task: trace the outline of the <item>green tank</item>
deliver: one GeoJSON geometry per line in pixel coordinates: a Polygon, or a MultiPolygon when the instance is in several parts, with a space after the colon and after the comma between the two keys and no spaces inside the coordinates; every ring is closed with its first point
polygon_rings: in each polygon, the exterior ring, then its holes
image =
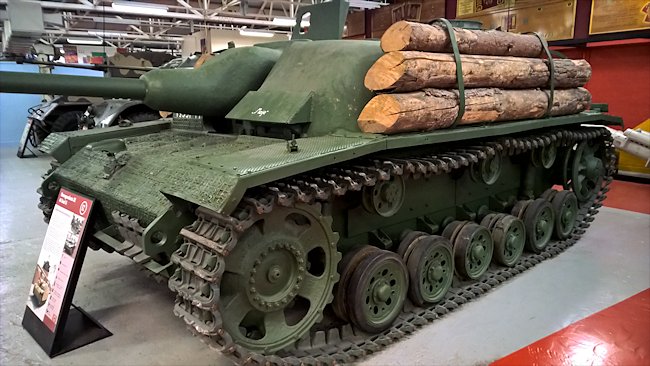
{"type": "MultiPolygon", "coordinates": [[[[48,217],[61,186],[94,197],[98,203],[91,240],[92,247],[124,255],[158,275],[168,278],[169,288],[178,295],[172,311],[209,344],[241,364],[328,364],[353,362],[379,350],[575,243],[598,211],[616,165],[610,134],[599,125],[620,124],[622,119],[605,114],[603,105],[575,115],[391,135],[361,133],[356,118],[373,94],[364,87],[365,72],[383,54],[376,40],[327,40],[327,32],[318,27],[318,8],[301,7],[301,13],[312,11],[310,35],[317,40],[228,49],[197,70],[163,70],[149,72],[139,80],[90,80],[61,76],[0,74],[0,91],[65,94],[72,88],[76,94],[131,97],[144,100],[152,108],[175,112],[174,118],[121,127],[53,135],[48,147],[56,161],[40,187],[40,207],[48,217]]],[[[348,5],[330,1],[326,10],[340,19],[348,5]]],[[[334,24],[338,37],[343,23],[334,24]]]]}

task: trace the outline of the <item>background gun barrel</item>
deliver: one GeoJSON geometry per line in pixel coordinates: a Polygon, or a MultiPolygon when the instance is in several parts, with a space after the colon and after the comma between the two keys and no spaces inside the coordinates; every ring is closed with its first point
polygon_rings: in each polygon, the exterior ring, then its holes
{"type": "Polygon", "coordinates": [[[146,85],[144,81],[139,79],[113,78],[105,78],[82,76],[74,76],[34,73],[0,72],[0,92],[15,93],[40,94],[46,94],[114,98],[129,98],[143,100],[146,94],[146,85]]]}

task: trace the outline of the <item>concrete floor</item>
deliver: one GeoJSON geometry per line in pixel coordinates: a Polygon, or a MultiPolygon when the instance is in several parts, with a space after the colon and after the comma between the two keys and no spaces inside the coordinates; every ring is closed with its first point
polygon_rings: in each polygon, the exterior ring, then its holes
{"type": "MultiPolygon", "coordinates": [[[[115,335],[53,359],[49,358],[21,326],[29,286],[46,227],[36,206],[38,196],[35,192],[42,174],[49,167],[49,157],[17,159],[14,147],[1,147],[0,152],[0,365],[37,364],[95,365],[110,364],[147,365],[229,365],[229,361],[189,334],[182,322],[172,314],[173,297],[165,285],[151,280],[129,260],[115,254],[89,251],[83,268],[74,303],[86,310],[115,335]]],[[[575,321],[650,287],[650,216],[617,209],[603,208],[589,231],[581,241],[558,257],[543,263],[478,300],[422,329],[407,339],[364,361],[362,365],[460,364],[465,365],[485,364],[508,354],[575,321]]]]}

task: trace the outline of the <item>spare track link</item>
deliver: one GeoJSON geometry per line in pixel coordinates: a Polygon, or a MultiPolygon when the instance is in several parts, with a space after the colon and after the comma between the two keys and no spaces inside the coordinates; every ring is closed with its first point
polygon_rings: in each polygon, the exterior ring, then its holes
{"type": "Polygon", "coordinates": [[[377,352],[408,334],[456,309],[463,304],[480,296],[500,284],[546,259],[554,257],[577,242],[601,206],[615,170],[615,157],[610,135],[604,128],[558,130],[527,137],[509,137],[453,149],[448,152],[410,158],[394,159],[364,158],[350,162],[341,167],[324,168],[318,177],[303,175],[286,179],[264,187],[261,195],[245,198],[230,217],[201,208],[197,210],[197,221],[180,231],[185,243],[172,256],[172,261],[179,267],[169,281],[169,288],[178,294],[173,312],[185,321],[191,331],[211,347],[220,351],[238,364],[263,365],[313,365],[351,363],[377,352]],[[275,204],[289,206],[297,202],[313,203],[317,200],[328,200],[334,195],[343,195],[349,190],[359,190],[362,186],[372,185],[378,181],[390,179],[390,175],[403,175],[414,179],[433,174],[447,174],[472,162],[483,160],[499,151],[504,155],[511,156],[554,143],[564,146],[570,146],[578,142],[598,138],[604,139],[607,150],[605,158],[606,172],[600,191],[581,206],[572,235],[568,240],[550,242],[541,254],[525,253],[514,267],[491,268],[480,280],[451,288],[445,300],[428,308],[419,308],[408,304],[392,328],[378,334],[365,334],[348,325],[310,331],[294,347],[281,351],[274,355],[266,355],[250,351],[234,343],[231,337],[221,326],[221,316],[219,310],[219,287],[227,256],[236,245],[238,236],[254,223],[255,216],[270,212],[275,204]]]}

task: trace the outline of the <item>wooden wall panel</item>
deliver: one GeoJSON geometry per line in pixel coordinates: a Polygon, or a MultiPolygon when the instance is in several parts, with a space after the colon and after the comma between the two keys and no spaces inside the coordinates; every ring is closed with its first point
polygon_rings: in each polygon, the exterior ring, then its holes
{"type": "MultiPolygon", "coordinates": [[[[482,22],[484,28],[498,28],[514,32],[541,32],[548,41],[572,39],[574,35],[576,0],[517,0],[512,6],[502,5],[492,7],[482,11],[467,14],[457,17],[461,19],[477,20],[482,22]]],[[[462,12],[466,12],[468,8],[459,6],[462,12]]]]}
{"type": "Polygon", "coordinates": [[[346,22],[347,29],[344,35],[345,38],[353,37],[361,35],[365,36],[365,15],[364,11],[357,11],[349,13],[347,17],[346,22]]]}
{"type": "Polygon", "coordinates": [[[445,16],[445,0],[422,0],[421,22],[429,22],[437,18],[441,18],[445,16]]]}
{"type": "Polygon", "coordinates": [[[373,37],[376,32],[380,32],[383,33],[392,23],[392,13],[391,9],[392,5],[390,6],[386,6],[376,9],[372,10],[371,14],[372,18],[372,27],[373,37]]]}
{"type": "MultiPolygon", "coordinates": [[[[371,19],[371,28],[372,38],[380,38],[386,29],[396,21],[403,20],[400,15],[407,12],[407,17],[418,12],[413,11],[416,7],[420,9],[419,19],[406,19],[424,22],[428,22],[434,19],[444,17],[445,15],[445,6],[446,0],[396,0],[393,4],[369,11],[371,19]],[[399,9],[405,7],[409,7],[403,12],[399,9]]],[[[364,12],[354,12],[347,15],[347,32],[344,38],[359,38],[358,36],[365,34],[365,21],[364,12]]]]}

